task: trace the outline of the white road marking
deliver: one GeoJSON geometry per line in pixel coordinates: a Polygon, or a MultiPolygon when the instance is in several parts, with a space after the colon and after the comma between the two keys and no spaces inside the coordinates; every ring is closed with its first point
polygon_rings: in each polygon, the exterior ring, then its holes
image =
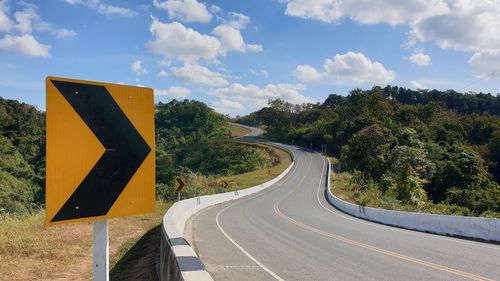
{"type": "MultiPolygon", "coordinates": [[[[437,239],[449,241],[459,243],[486,248],[497,250],[500,248],[493,245],[489,245],[476,242],[473,242],[456,238],[449,238],[441,236],[434,234],[421,232],[405,229],[389,226],[374,222],[366,221],[362,219],[353,217],[346,215],[341,214],[330,209],[326,207],[322,204],[319,196],[321,188],[321,180],[317,192],[317,200],[319,204],[322,208],[335,215],[341,217],[345,219],[364,224],[376,227],[383,228],[394,231],[402,232],[407,234],[411,234],[416,236],[429,237],[437,239]]],[[[327,162],[325,158],[321,156],[323,163],[323,168],[326,161],[327,162]]],[[[323,173],[322,171],[322,179],[323,177],[323,173]]]]}
{"type": "Polygon", "coordinates": [[[229,208],[236,204],[236,203],[228,206],[221,210],[216,216],[216,222],[219,229],[227,239],[231,242],[244,254],[251,260],[266,272],[272,276],[274,278],[279,281],[284,281],[284,279],[279,276],[264,265],[255,258],[236,242],[224,231],[219,222],[219,217],[221,213],[222,213],[229,208]]]}

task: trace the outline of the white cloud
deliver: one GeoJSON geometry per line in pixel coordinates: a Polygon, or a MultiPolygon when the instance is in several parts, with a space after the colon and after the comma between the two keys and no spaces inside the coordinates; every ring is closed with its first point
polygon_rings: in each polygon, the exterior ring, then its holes
{"type": "Polygon", "coordinates": [[[320,0],[316,1],[304,0],[288,0],[285,15],[295,16],[307,19],[315,19],[331,23],[335,23],[345,18],[349,18],[363,24],[375,24],[379,23],[400,24],[408,22],[415,22],[423,18],[437,15],[448,12],[448,8],[444,0],[408,0],[404,1],[394,0],[381,0],[377,1],[365,0],[345,0],[341,1],[335,0],[320,0]]]}
{"type": "Polygon", "coordinates": [[[412,82],[411,80],[411,87],[414,89],[428,89],[428,87],[427,86],[423,84],[423,82],[417,80],[413,80],[412,82]]]}
{"type": "Polygon", "coordinates": [[[182,99],[189,95],[192,92],[188,89],[183,87],[173,86],[167,89],[155,89],[154,93],[156,97],[157,96],[166,96],[170,97],[174,99],[182,99]]]}
{"type": "Polygon", "coordinates": [[[160,70],[158,74],[159,77],[167,77],[170,75],[164,70],[160,70]]]}
{"type": "Polygon", "coordinates": [[[175,59],[186,62],[194,62],[200,59],[203,59],[209,61],[216,61],[220,51],[221,45],[218,39],[212,36],[200,34],[200,33],[177,22],[167,23],[163,23],[153,17],[153,21],[149,30],[153,33],[154,40],[147,43],[146,47],[150,52],[161,55],[166,59],[175,59]]]}
{"type": "Polygon", "coordinates": [[[500,7],[500,0],[447,0],[448,12],[434,17],[427,17],[412,25],[411,36],[412,41],[434,41],[443,49],[450,49],[462,51],[488,51],[500,48],[500,7]]]}
{"type": "Polygon", "coordinates": [[[112,5],[105,3],[100,0],[65,0],[66,3],[73,5],[82,5],[95,10],[99,13],[105,15],[116,15],[124,17],[132,17],[136,15],[136,12],[128,8],[121,7],[112,5]]]}
{"type": "Polygon", "coordinates": [[[236,113],[243,113],[245,110],[245,106],[242,104],[238,102],[226,99],[219,99],[218,101],[214,102],[212,106],[215,110],[216,111],[223,114],[236,113]]]}
{"type": "Polygon", "coordinates": [[[230,20],[229,19],[228,25],[229,25],[237,29],[244,29],[248,23],[249,23],[250,19],[249,17],[243,14],[234,12],[230,12],[229,14],[230,20]]]}
{"type": "Polygon", "coordinates": [[[250,71],[253,75],[257,76],[261,76],[265,78],[268,78],[269,77],[269,73],[266,70],[262,69],[257,71],[253,69],[250,69],[250,71]]]}
{"type": "Polygon", "coordinates": [[[0,1],[0,32],[9,32],[13,29],[14,25],[14,23],[11,19],[8,14],[9,10],[9,8],[7,4],[7,1],[3,0],[4,1],[0,1]]]}
{"type": "Polygon", "coordinates": [[[138,75],[148,74],[146,73],[148,73],[147,69],[142,66],[142,61],[140,60],[135,60],[131,65],[131,71],[138,75]]]}
{"type": "Polygon", "coordinates": [[[179,68],[171,68],[173,75],[178,78],[187,83],[204,85],[214,87],[221,87],[226,86],[229,82],[226,80],[224,75],[220,73],[212,71],[205,67],[195,64],[190,64],[188,63],[179,68]]]}
{"type": "Polygon", "coordinates": [[[220,52],[223,54],[230,51],[245,52],[249,51],[250,52],[259,52],[263,51],[262,45],[252,44],[246,44],[239,30],[232,26],[224,24],[218,26],[213,30],[213,34],[219,37],[221,43],[221,47],[220,52]]]}
{"type": "Polygon", "coordinates": [[[350,51],[342,55],[338,54],[333,59],[326,59],[323,66],[323,72],[317,70],[313,67],[309,65],[299,65],[296,69],[296,75],[300,81],[306,82],[318,80],[322,80],[339,83],[356,84],[375,84],[384,85],[389,83],[395,79],[395,74],[392,70],[387,70],[381,63],[372,61],[361,53],[355,53],[350,51]]]}
{"type": "Polygon", "coordinates": [[[322,74],[318,72],[315,68],[309,65],[298,65],[296,69],[296,75],[299,80],[304,82],[313,81],[320,79],[322,76],[322,74]]]}
{"type": "Polygon", "coordinates": [[[70,39],[76,37],[76,32],[72,30],[64,28],[63,28],[56,31],[55,30],[56,38],[59,39],[70,39]]]}
{"type": "Polygon", "coordinates": [[[5,35],[0,41],[0,50],[8,52],[21,54],[30,56],[39,57],[48,57],[50,56],[49,52],[52,46],[42,44],[37,41],[32,35],[24,34],[26,35],[19,36],[5,35]]]}
{"type": "MultiPolygon", "coordinates": [[[[472,51],[477,53],[494,52],[500,50],[500,0],[409,0],[405,1],[387,0],[372,1],[368,0],[320,0],[316,1],[302,0],[288,0],[285,14],[308,19],[315,19],[331,23],[335,23],[347,18],[362,24],[376,24],[381,23],[394,24],[407,24],[410,29],[408,41],[410,46],[418,42],[435,42],[440,48],[461,51],[472,51]]],[[[478,60],[477,55],[474,60],[478,60]]]]}
{"type": "Polygon", "coordinates": [[[227,87],[213,90],[209,94],[217,97],[220,99],[212,105],[219,112],[226,114],[227,113],[240,114],[266,106],[269,99],[281,99],[295,104],[310,103],[316,102],[315,100],[301,94],[302,91],[305,90],[305,86],[301,84],[269,84],[263,87],[262,88],[252,84],[244,85],[238,83],[234,83],[227,87]]]}
{"type": "Polygon", "coordinates": [[[212,16],[207,9],[206,5],[195,0],[169,0],[162,2],[157,0],[153,0],[153,4],[156,8],[160,9],[164,9],[168,11],[168,15],[170,19],[179,20],[185,22],[197,22],[206,23],[211,22],[212,16]]]}
{"type": "Polygon", "coordinates": [[[421,66],[426,66],[431,65],[431,57],[421,52],[418,52],[413,54],[410,57],[410,61],[414,64],[421,66]]]}
{"type": "Polygon", "coordinates": [[[488,51],[475,53],[470,59],[469,62],[472,71],[476,77],[481,78],[485,77],[486,78],[500,78],[500,49],[495,51],[488,51]]]}
{"type": "Polygon", "coordinates": [[[20,35],[30,35],[35,31],[45,31],[51,33],[58,39],[68,39],[76,36],[76,32],[72,30],[64,28],[59,28],[50,23],[44,21],[39,15],[37,6],[23,1],[18,2],[18,5],[22,7],[22,9],[13,13],[12,19],[10,16],[10,8],[8,5],[8,1],[0,1],[0,32],[10,33],[11,37],[5,37],[4,43],[8,45],[13,44],[27,44],[29,41],[36,42],[34,46],[29,51],[25,48],[16,52],[23,54],[37,54],[37,56],[46,56],[44,52],[49,50],[51,46],[41,44],[32,36],[25,37],[20,35]],[[40,52],[33,50],[39,50],[40,52]]]}
{"type": "Polygon", "coordinates": [[[146,49],[151,52],[162,56],[166,60],[174,59],[193,64],[201,59],[211,62],[218,62],[217,57],[222,56],[231,51],[244,52],[258,52],[263,50],[261,45],[246,44],[239,30],[231,26],[224,24],[217,26],[213,31],[214,36],[203,34],[178,22],[167,23],[163,23],[153,16],[150,30],[153,35],[153,40],[146,44],[146,49]]]}

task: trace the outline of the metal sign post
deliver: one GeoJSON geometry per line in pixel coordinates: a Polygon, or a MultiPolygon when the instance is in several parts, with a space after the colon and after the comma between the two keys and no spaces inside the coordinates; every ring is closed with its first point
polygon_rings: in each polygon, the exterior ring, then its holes
{"type": "Polygon", "coordinates": [[[109,228],[107,220],[98,220],[93,222],[93,281],[109,281],[109,228]]]}

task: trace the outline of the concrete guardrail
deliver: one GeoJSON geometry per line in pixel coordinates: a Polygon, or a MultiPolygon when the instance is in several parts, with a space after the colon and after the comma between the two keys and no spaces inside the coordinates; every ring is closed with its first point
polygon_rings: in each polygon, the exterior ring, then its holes
{"type": "Polygon", "coordinates": [[[496,242],[500,242],[500,219],[491,218],[458,216],[431,214],[389,210],[367,207],[354,204],[345,201],[333,195],[330,189],[330,171],[331,167],[330,162],[327,158],[328,163],[327,176],[327,181],[325,193],[327,199],[331,205],[348,214],[356,217],[375,222],[407,229],[450,236],[496,242]]]}
{"type": "Polygon", "coordinates": [[[158,276],[161,281],[165,280],[172,281],[182,280],[187,281],[197,281],[214,280],[205,269],[203,264],[199,259],[195,252],[183,236],[186,221],[194,214],[210,206],[237,199],[256,193],[274,184],[283,178],[292,168],[295,162],[292,153],[285,148],[279,147],[291,154],[292,160],[291,165],[279,175],[266,183],[238,191],[202,196],[188,199],[177,202],[170,208],[164,216],[161,238],[159,263],[157,265],[158,276]]]}

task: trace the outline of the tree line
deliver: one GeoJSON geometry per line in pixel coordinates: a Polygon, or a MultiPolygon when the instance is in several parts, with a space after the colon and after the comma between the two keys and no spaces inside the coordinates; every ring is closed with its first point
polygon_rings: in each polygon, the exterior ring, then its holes
{"type": "Polygon", "coordinates": [[[353,175],[353,180],[363,188],[375,188],[380,194],[406,204],[420,206],[432,203],[455,207],[463,215],[496,215],[500,210],[500,97],[489,94],[464,94],[453,91],[422,90],[416,91],[398,87],[374,87],[370,90],[353,89],[348,96],[330,95],[323,103],[296,105],[280,100],[270,100],[268,106],[254,113],[238,118],[237,122],[253,126],[262,125],[266,127],[268,138],[278,141],[301,145],[319,150],[324,143],[329,153],[340,157],[343,164],[353,175]]]}
{"type": "MultiPolygon", "coordinates": [[[[178,175],[195,174],[212,177],[233,175],[254,170],[266,164],[266,159],[262,152],[256,148],[238,143],[232,140],[229,130],[226,125],[228,119],[201,102],[185,100],[181,101],[174,100],[168,103],[160,103],[155,105],[156,155],[156,169],[157,193],[159,198],[167,200],[172,199],[173,178],[178,175]]],[[[44,207],[45,197],[45,112],[39,110],[34,106],[16,101],[0,98],[0,214],[7,213],[24,213],[36,210],[44,207]]]]}

